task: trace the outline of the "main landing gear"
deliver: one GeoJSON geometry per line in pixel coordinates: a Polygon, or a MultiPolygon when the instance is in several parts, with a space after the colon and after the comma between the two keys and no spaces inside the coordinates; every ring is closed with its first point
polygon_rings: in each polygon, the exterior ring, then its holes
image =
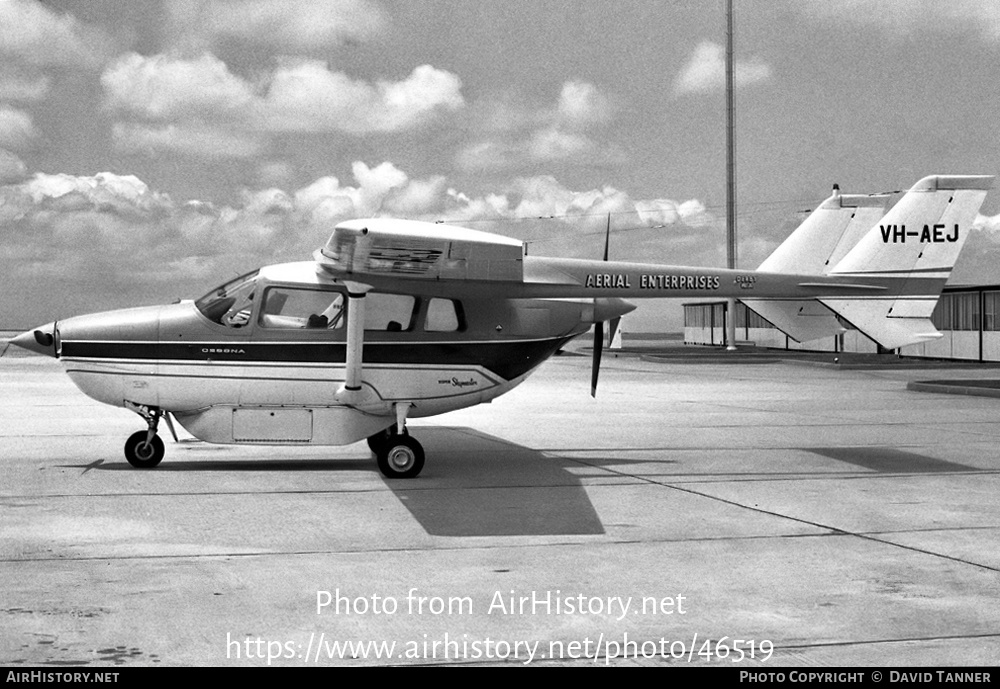
{"type": "Polygon", "coordinates": [[[371,436],[367,440],[369,446],[376,457],[378,468],[386,478],[414,478],[421,472],[425,461],[424,451],[420,443],[409,434],[405,426],[405,419],[410,407],[409,403],[396,404],[397,423],[382,431],[371,436]]]}
{"type": "Polygon", "coordinates": [[[405,430],[401,434],[397,432],[397,427],[394,425],[389,428],[372,436],[367,439],[368,445],[376,457],[378,468],[386,478],[414,478],[419,474],[425,464],[425,453],[420,443],[405,430]]]}
{"type": "Polygon", "coordinates": [[[148,425],[148,429],[132,434],[125,443],[124,452],[127,461],[134,467],[143,469],[156,467],[164,457],[165,450],[163,441],[156,435],[159,419],[163,416],[163,412],[157,408],[127,402],[125,406],[132,411],[136,412],[145,419],[148,425]]]}

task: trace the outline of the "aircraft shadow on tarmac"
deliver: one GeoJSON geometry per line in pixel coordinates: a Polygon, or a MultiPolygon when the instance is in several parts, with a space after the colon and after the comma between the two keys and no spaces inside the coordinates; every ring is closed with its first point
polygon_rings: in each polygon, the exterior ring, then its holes
{"type": "Polygon", "coordinates": [[[605,533],[604,527],[580,479],[566,468],[567,463],[535,450],[472,429],[455,427],[430,429],[422,433],[430,460],[423,474],[435,477],[435,483],[426,489],[420,484],[397,481],[385,482],[429,534],[452,537],[534,535],[597,535],[605,533]]]}
{"type": "Polygon", "coordinates": [[[892,448],[880,447],[836,447],[832,448],[801,448],[812,453],[881,473],[939,473],[972,472],[981,471],[975,467],[892,448]]]}
{"type": "MultiPolygon", "coordinates": [[[[428,466],[417,480],[388,480],[378,476],[429,535],[455,537],[562,535],[600,535],[606,531],[579,477],[566,467],[579,465],[568,456],[573,450],[539,451],[465,427],[424,427],[417,430],[428,453],[428,466]],[[564,456],[552,457],[555,451],[564,456]]],[[[329,459],[298,458],[220,459],[167,460],[152,472],[282,472],[378,472],[364,445],[357,446],[366,457],[329,459]]],[[[886,447],[800,448],[803,450],[879,473],[942,473],[979,471],[974,467],[886,447]]],[[[183,441],[174,447],[185,451],[235,453],[241,448],[183,441]]],[[[137,471],[124,462],[97,461],[87,465],[71,465],[86,471],[137,471]]],[[[615,465],[649,462],[616,458],[615,465]]],[[[601,458],[589,455],[586,464],[603,465],[601,458]]],[[[657,464],[675,463],[660,456],[657,464]]]]}
{"type": "MultiPolygon", "coordinates": [[[[540,452],[472,429],[455,427],[414,427],[427,453],[427,464],[419,479],[409,480],[380,478],[429,535],[457,537],[557,535],[599,535],[606,532],[580,479],[566,468],[566,463],[540,452]]],[[[288,458],[176,460],[167,459],[150,473],[169,472],[336,472],[378,471],[365,445],[358,445],[358,450],[365,453],[365,459],[302,459],[288,458]]],[[[88,465],[63,465],[88,471],[138,471],[124,462],[99,460],[88,465]]],[[[174,446],[199,451],[234,451],[234,446],[216,446],[184,441],[174,446]]]]}

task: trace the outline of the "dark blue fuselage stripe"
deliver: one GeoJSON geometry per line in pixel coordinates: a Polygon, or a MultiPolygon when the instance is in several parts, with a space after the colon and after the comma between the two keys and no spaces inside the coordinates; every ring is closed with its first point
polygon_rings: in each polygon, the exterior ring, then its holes
{"type": "MultiPolygon", "coordinates": [[[[200,362],[213,361],[232,363],[345,363],[346,345],[342,343],[243,343],[193,344],[187,343],[62,341],[62,357],[143,360],[163,360],[200,362]]],[[[539,341],[443,343],[414,343],[410,346],[388,345],[366,343],[362,352],[365,363],[443,366],[482,366],[504,379],[510,380],[526,373],[553,354],[571,338],[562,337],[539,341]]]]}

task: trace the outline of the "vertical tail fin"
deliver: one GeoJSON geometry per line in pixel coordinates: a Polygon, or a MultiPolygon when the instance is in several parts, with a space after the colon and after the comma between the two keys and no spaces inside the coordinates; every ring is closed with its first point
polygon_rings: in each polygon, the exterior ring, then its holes
{"type": "MultiPolygon", "coordinates": [[[[869,195],[842,195],[835,185],[834,193],[815,209],[806,219],[759,267],[758,271],[804,274],[825,274],[843,258],[853,247],[882,217],[889,199],[889,194],[869,195]]],[[[743,299],[743,303],[797,341],[804,342],[838,334],[844,330],[830,310],[814,300],[761,300],[743,299]]]]}
{"type": "Polygon", "coordinates": [[[915,184],[878,224],[871,228],[829,273],[833,275],[858,275],[896,279],[888,294],[865,297],[822,299],[820,301],[884,347],[891,349],[940,337],[929,319],[993,180],[992,176],[939,176],[926,177],[915,184]]]}

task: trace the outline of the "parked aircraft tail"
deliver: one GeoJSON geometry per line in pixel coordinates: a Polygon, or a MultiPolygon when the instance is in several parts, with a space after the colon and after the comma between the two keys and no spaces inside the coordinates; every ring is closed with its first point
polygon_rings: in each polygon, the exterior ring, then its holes
{"type": "Polygon", "coordinates": [[[887,288],[884,293],[861,297],[839,298],[822,298],[821,302],[884,347],[891,349],[940,337],[930,318],[993,180],[991,176],[942,176],[928,176],[915,184],[889,212],[857,242],[828,273],[834,275],[887,278],[887,288]]]}
{"type": "MultiPolygon", "coordinates": [[[[815,209],[806,219],[759,267],[759,271],[806,274],[827,274],[883,216],[890,194],[864,195],[843,195],[835,185],[833,194],[815,209]]],[[[804,342],[838,334],[844,329],[833,313],[827,308],[815,300],[765,300],[743,299],[743,303],[797,341],[804,342]]]]}

